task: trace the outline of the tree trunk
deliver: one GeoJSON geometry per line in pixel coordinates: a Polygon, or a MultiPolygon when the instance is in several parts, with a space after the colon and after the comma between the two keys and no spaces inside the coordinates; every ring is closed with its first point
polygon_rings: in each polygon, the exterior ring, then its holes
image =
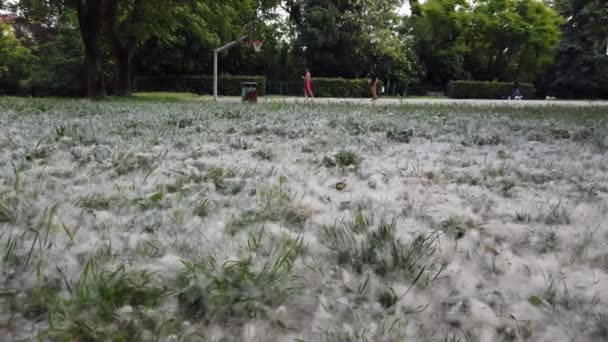
{"type": "Polygon", "coordinates": [[[102,18],[101,18],[104,0],[89,0],[85,1],[79,0],[74,0],[72,5],[76,8],[81,36],[85,50],[85,54],[87,65],[88,76],[87,85],[87,96],[91,98],[97,98],[106,96],[101,53],[99,46],[99,39],[102,27],[102,18]]]}
{"type": "Polygon", "coordinates": [[[106,95],[104,78],[103,74],[102,63],[101,58],[99,53],[86,51],[87,72],[87,96],[90,98],[98,98],[103,97],[106,95]]]}
{"type": "MultiPolygon", "coordinates": [[[[131,76],[132,60],[138,41],[138,37],[132,32],[127,32],[121,36],[119,29],[119,24],[116,5],[109,1],[104,9],[105,21],[105,31],[109,40],[114,61],[115,61],[114,96],[129,96],[132,94],[131,87],[131,76]]],[[[135,0],[129,16],[127,20],[134,26],[138,25],[143,19],[143,0],[135,0]]]]}
{"type": "Polygon", "coordinates": [[[116,65],[115,69],[114,90],[114,96],[130,96],[132,92],[131,89],[131,69],[132,63],[133,51],[128,49],[123,49],[119,52],[115,53],[114,60],[116,65]]]}

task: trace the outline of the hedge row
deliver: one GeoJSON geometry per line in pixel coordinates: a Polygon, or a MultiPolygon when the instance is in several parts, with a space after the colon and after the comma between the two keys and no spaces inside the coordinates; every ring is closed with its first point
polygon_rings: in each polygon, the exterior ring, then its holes
{"type": "MultiPolygon", "coordinates": [[[[213,90],[213,76],[140,76],[135,79],[134,86],[134,91],[166,91],[191,92],[199,94],[212,94],[213,90]]],[[[316,97],[338,97],[342,98],[355,97],[369,97],[369,87],[367,79],[320,78],[313,78],[313,92],[316,97]]],[[[264,96],[266,91],[266,77],[258,76],[220,76],[218,80],[218,94],[223,95],[236,96],[241,94],[241,82],[258,82],[258,91],[260,96],[264,96]]],[[[274,89],[272,81],[270,93],[281,93],[285,95],[303,95],[303,81],[291,81],[289,82],[283,82],[283,89],[274,89]]],[[[378,91],[383,87],[380,81],[378,91]]]]}
{"type": "MultiPolygon", "coordinates": [[[[368,81],[367,79],[354,79],[332,78],[313,78],[313,92],[315,97],[366,97],[370,96],[368,81]]],[[[295,81],[273,81],[267,82],[267,93],[270,94],[280,95],[303,96],[303,90],[304,84],[302,79],[295,81]]],[[[379,92],[382,85],[379,81],[379,92]]]]}
{"type": "MultiPolygon", "coordinates": [[[[472,81],[453,81],[448,83],[447,90],[447,96],[451,98],[462,99],[497,99],[509,97],[512,93],[514,88],[514,84],[509,82],[494,82],[472,81]]],[[[519,83],[519,89],[524,98],[533,98],[535,93],[535,89],[533,84],[525,83],[519,83]]]]}
{"type": "MultiPolygon", "coordinates": [[[[179,76],[144,76],[136,77],[134,83],[134,90],[139,92],[146,91],[166,91],[189,92],[200,94],[213,94],[213,76],[197,76],[181,75],[179,76]]],[[[218,92],[220,95],[241,96],[241,82],[258,82],[258,94],[264,97],[266,79],[262,76],[219,76],[218,81],[218,92]]]]}
{"type": "MultiPolygon", "coordinates": [[[[370,97],[370,91],[367,79],[354,79],[332,78],[313,78],[313,92],[316,97],[336,97],[340,98],[359,97],[370,97]]],[[[378,90],[378,94],[381,91],[382,83],[379,81],[378,90]]]]}

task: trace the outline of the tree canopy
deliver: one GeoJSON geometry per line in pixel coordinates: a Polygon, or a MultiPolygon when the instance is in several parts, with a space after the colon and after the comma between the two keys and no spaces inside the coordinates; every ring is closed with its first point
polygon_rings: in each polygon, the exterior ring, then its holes
{"type": "Polygon", "coordinates": [[[237,47],[221,55],[222,72],[247,75],[256,74],[279,80],[298,79],[304,67],[312,68],[313,76],[355,78],[374,73],[386,81],[435,88],[444,87],[449,81],[464,79],[534,82],[544,93],[557,93],[561,96],[606,96],[608,84],[606,48],[608,33],[608,4],[602,0],[559,0],[553,1],[517,0],[409,0],[411,13],[403,13],[404,0],[99,0],[20,0],[0,3],[0,8],[11,10],[25,21],[42,25],[50,34],[42,41],[25,37],[2,38],[5,57],[0,62],[0,70],[11,70],[11,79],[4,77],[2,82],[38,85],[49,93],[64,93],[84,85],[90,97],[102,96],[109,92],[118,95],[130,95],[133,75],[176,74],[210,74],[213,49],[242,35],[244,25],[254,20],[258,38],[264,41],[263,52],[258,54],[245,47],[237,47]]]}
{"type": "Polygon", "coordinates": [[[608,2],[600,0],[559,0],[557,4],[557,8],[567,20],[562,27],[563,37],[557,50],[556,61],[548,77],[550,82],[549,87],[554,94],[569,97],[590,95],[608,97],[608,2]]]}
{"type": "Polygon", "coordinates": [[[396,12],[404,2],[399,0],[342,0],[336,1],[314,0],[288,0],[285,4],[294,33],[293,49],[296,54],[303,57],[306,64],[314,70],[316,74],[323,76],[360,77],[370,72],[381,71],[385,76],[406,79],[411,75],[414,62],[414,55],[411,49],[413,40],[407,33],[399,30],[400,19],[396,12]]]}
{"type": "Polygon", "coordinates": [[[427,73],[425,78],[429,83],[442,84],[449,80],[463,78],[472,78],[480,80],[516,80],[533,81],[551,64],[560,36],[559,24],[563,21],[556,11],[535,0],[476,0],[470,3],[466,0],[429,0],[422,4],[417,4],[417,15],[412,16],[410,24],[418,39],[418,53],[427,73]]]}

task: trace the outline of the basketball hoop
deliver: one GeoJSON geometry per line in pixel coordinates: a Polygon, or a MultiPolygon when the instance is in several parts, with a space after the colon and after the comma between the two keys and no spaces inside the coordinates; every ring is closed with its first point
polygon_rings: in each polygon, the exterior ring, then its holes
{"type": "Polygon", "coordinates": [[[255,51],[256,52],[260,52],[263,44],[263,42],[258,40],[253,40],[251,43],[255,51]]]}

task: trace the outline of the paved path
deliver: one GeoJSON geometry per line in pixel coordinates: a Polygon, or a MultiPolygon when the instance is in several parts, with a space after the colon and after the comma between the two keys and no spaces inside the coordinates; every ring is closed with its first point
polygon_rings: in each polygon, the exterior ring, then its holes
{"type": "MultiPolygon", "coordinates": [[[[413,98],[409,99],[381,98],[374,102],[369,99],[357,98],[316,98],[313,100],[295,97],[270,97],[259,98],[260,103],[309,103],[332,104],[382,105],[398,105],[402,104],[423,105],[445,105],[492,106],[511,106],[515,107],[538,106],[557,106],[580,107],[608,107],[608,101],[590,101],[568,100],[553,100],[549,101],[543,100],[524,100],[520,101],[504,100],[479,100],[436,98],[413,98]]],[[[240,98],[236,97],[220,97],[220,102],[240,102],[240,98]]]]}

